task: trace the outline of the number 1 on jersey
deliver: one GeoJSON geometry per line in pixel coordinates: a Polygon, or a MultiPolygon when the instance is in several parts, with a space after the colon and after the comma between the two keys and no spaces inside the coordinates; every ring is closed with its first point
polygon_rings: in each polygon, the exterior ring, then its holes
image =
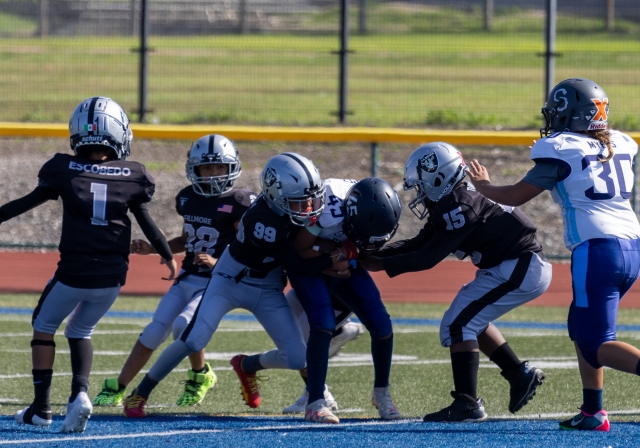
{"type": "Polygon", "coordinates": [[[94,194],[93,207],[93,216],[91,220],[92,225],[106,226],[108,223],[106,219],[107,189],[107,184],[91,183],[91,187],[90,191],[94,194]]]}

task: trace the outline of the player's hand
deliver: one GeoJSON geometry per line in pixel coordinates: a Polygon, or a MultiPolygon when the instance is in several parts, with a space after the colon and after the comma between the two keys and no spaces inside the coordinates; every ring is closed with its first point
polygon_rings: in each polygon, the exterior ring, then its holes
{"type": "Polygon", "coordinates": [[[350,275],[350,266],[349,260],[343,260],[336,263],[331,268],[326,270],[322,272],[332,277],[339,278],[348,278],[350,275]]]}
{"type": "Polygon", "coordinates": [[[358,248],[356,246],[352,241],[347,239],[342,244],[340,250],[344,255],[347,260],[355,260],[358,258],[359,254],[358,248]]]}
{"type": "Polygon", "coordinates": [[[151,244],[144,240],[136,239],[131,241],[131,253],[136,254],[143,255],[147,255],[155,252],[155,250],[151,244]]]}
{"type": "Polygon", "coordinates": [[[202,266],[205,265],[209,268],[213,268],[217,261],[218,260],[214,258],[209,255],[205,252],[198,252],[193,255],[195,256],[194,257],[193,264],[202,266]]]}
{"type": "Polygon", "coordinates": [[[175,279],[176,275],[178,269],[176,260],[174,259],[170,260],[170,261],[163,258],[161,258],[160,264],[162,264],[166,265],[169,269],[170,273],[168,277],[162,277],[162,281],[163,280],[171,281],[175,279]]]}
{"type": "Polygon", "coordinates": [[[384,270],[383,259],[379,257],[371,256],[367,256],[365,257],[361,257],[358,261],[358,265],[359,267],[372,272],[376,272],[384,270]]]}
{"type": "Polygon", "coordinates": [[[472,182],[476,187],[486,184],[490,184],[491,182],[487,169],[482,165],[475,159],[472,159],[468,165],[467,171],[472,182]]]}

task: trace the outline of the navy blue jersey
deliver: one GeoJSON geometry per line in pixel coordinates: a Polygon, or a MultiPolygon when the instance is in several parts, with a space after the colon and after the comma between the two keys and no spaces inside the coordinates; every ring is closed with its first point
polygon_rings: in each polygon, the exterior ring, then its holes
{"type": "Polygon", "coordinates": [[[437,202],[431,203],[427,223],[418,235],[414,238],[389,244],[379,251],[379,255],[385,257],[384,266],[390,277],[405,272],[418,271],[431,268],[447,256],[452,253],[460,259],[467,257],[479,268],[489,268],[495,266],[508,259],[514,259],[526,252],[539,252],[543,249],[536,239],[536,227],[526,215],[517,208],[502,206],[487,199],[464,181],[457,188],[437,202]]]}
{"type": "Polygon", "coordinates": [[[226,192],[219,196],[206,197],[195,192],[191,185],[182,189],[176,196],[176,212],[185,219],[183,229],[187,238],[186,249],[186,255],[182,263],[182,269],[192,274],[207,276],[211,274],[211,269],[206,266],[193,264],[194,256],[196,252],[205,252],[214,258],[219,258],[228,244],[234,240],[236,231],[234,225],[248,209],[257,194],[247,189],[236,189],[226,192]]]}
{"type": "Polygon", "coordinates": [[[154,180],[143,165],[137,162],[118,160],[114,161],[98,162],[67,154],[57,154],[45,163],[38,174],[39,186],[52,192],[51,197],[59,196],[63,203],[62,229],[59,249],[61,254],[56,275],[66,284],[73,287],[93,279],[104,284],[123,283],[128,267],[128,256],[130,252],[131,222],[127,213],[132,204],[143,204],[150,201],[155,189],[154,180]],[[118,279],[110,282],[104,282],[105,278],[118,279]]]}

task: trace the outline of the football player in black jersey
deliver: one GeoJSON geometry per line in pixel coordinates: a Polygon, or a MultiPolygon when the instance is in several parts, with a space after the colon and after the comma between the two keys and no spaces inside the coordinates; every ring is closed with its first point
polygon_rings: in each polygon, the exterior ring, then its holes
{"type": "MultiPolygon", "coordinates": [[[[200,138],[192,147],[187,155],[186,174],[192,185],[182,189],[176,196],[176,212],[185,219],[182,234],[168,241],[169,246],[174,254],[186,251],[181,271],[173,285],[160,301],[151,322],[143,331],[134,346],[118,377],[104,380],[102,390],[94,400],[94,405],[105,406],[114,406],[121,403],[127,386],[150,359],[151,355],[166,339],[171,332],[175,340],[182,332],[193,316],[211,275],[211,270],[227,245],[233,240],[241,217],[255,198],[255,193],[246,189],[234,189],[234,183],[241,173],[241,163],[236,148],[225,136],[211,134],[200,138]]],[[[189,355],[191,366],[183,393],[177,402],[178,406],[190,406],[201,402],[209,389],[215,385],[217,378],[210,365],[205,362],[204,350],[189,355]]],[[[133,240],[131,252],[143,255],[155,253],[154,247],[144,240],[133,240]]]]}
{"type": "Polygon", "coordinates": [[[87,395],[93,353],[91,336],[97,323],[114,302],[126,279],[131,237],[131,222],[126,212],[131,210],[144,233],[170,270],[169,280],[174,278],[177,266],[166,240],[149,215],[147,208],[155,189],[154,181],[141,163],[127,161],[132,136],[127,115],[113,100],[103,97],[93,97],[82,101],[72,113],[69,125],[70,143],[75,155],[58,153],[43,165],[38,176],[38,186],[29,194],[0,207],[0,223],[13,218],[49,200],[62,199],[63,211],[58,268],[42,294],[32,316],[33,338],[31,342],[35,398],[30,406],[15,413],[17,423],[46,426],[52,423],[49,395],[52,380],[55,351],[54,335],[64,319],[69,317],[64,332],[69,344],[73,377],[62,432],[83,432],[93,407],[87,395]]]}
{"type": "Polygon", "coordinates": [[[436,142],[421,146],[410,156],[405,165],[405,190],[415,189],[416,197],[408,206],[420,220],[428,217],[425,226],[416,237],[387,245],[373,256],[361,262],[367,269],[374,271],[384,270],[391,278],[404,273],[430,269],[452,253],[460,259],[468,257],[479,269],[474,280],[464,286],[458,293],[443,318],[440,329],[441,345],[450,348],[455,391],[451,392],[454,400],[450,406],[424,417],[424,422],[478,422],[488,418],[481,400],[476,393],[480,350],[499,367],[502,375],[510,384],[509,412],[515,413],[530,400],[545,377],[543,372],[526,361],[521,362],[499,331],[491,322],[511,310],[540,296],[550,284],[552,269],[543,254],[541,245],[536,241],[536,227],[520,210],[494,203],[477,192],[471,185],[464,181],[466,166],[460,152],[449,143],[436,142]]]}
{"type": "Polygon", "coordinates": [[[277,346],[278,350],[250,356],[237,355],[230,362],[241,382],[242,397],[251,408],[259,407],[260,399],[257,371],[272,368],[300,370],[306,366],[306,345],[296,319],[284,296],[283,268],[298,275],[311,275],[333,267],[340,272],[348,271],[348,262],[345,258],[343,249],[339,248],[312,259],[302,259],[292,245],[297,230],[306,223],[317,218],[324,206],[324,185],[318,171],[311,161],[295,153],[284,153],[275,156],[267,162],[260,176],[262,193],[253,203],[241,219],[236,237],[225,250],[213,269],[211,278],[193,318],[177,340],[167,347],[132,394],[124,400],[124,414],[129,417],[146,417],[145,403],[155,386],[187,356],[204,348],[215,332],[223,316],[234,309],[241,308],[253,313],[277,346]]]}

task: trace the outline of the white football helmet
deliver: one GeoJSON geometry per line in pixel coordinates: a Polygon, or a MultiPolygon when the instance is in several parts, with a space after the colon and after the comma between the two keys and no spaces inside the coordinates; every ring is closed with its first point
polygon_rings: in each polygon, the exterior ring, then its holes
{"type": "Polygon", "coordinates": [[[233,188],[234,181],[241,175],[241,165],[237,150],[231,142],[225,136],[212,134],[200,138],[191,148],[188,154],[186,165],[186,169],[187,179],[192,182],[192,185],[195,192],[206,197],[217,196],[233,188]],[[207,164],[226,164],[228,168],[227,175],[204,177],[199,174],[199,166],[207,164]],[[209,188],[202,188],[205,186],[209,188]]]}
{"type": "Polygon", "coordinates": [[[404,186],[405,191],[416,189],[416,198],[409,203],[409,207],[419,219],[424,219],[428,213],[427,205],[425,199],[436,202],[451,192],[453,188],[466,174],[466,166],[461,154],[455,146],[442,142],[433,142],[421,146],[410,155],[405,165],[404,186]]]}
{"type": "Polygon", "coordinates": [[[275,156],[267,162],[260,176],[261,190],[269,206],[280,216],[288,214],[294,224],[302,226],[317,219],[324,207],[324,200],[325,186],[315,165],[307,158],[295,153],[283,153],[275,156]]]}
{"type": "Polygon", "coordinates": [[[104,145],[112,149],[115,153],[115,159],[124,160],[130,155],[130,147],[133,136],[130,126],[130,121],[123,109],[114,101],[109,98],[99,96],[86,99],[77,106],[72,114],[69,122],[70,142],[71,149],[78,155],[78,150],[84,146],[104,145]]]}

